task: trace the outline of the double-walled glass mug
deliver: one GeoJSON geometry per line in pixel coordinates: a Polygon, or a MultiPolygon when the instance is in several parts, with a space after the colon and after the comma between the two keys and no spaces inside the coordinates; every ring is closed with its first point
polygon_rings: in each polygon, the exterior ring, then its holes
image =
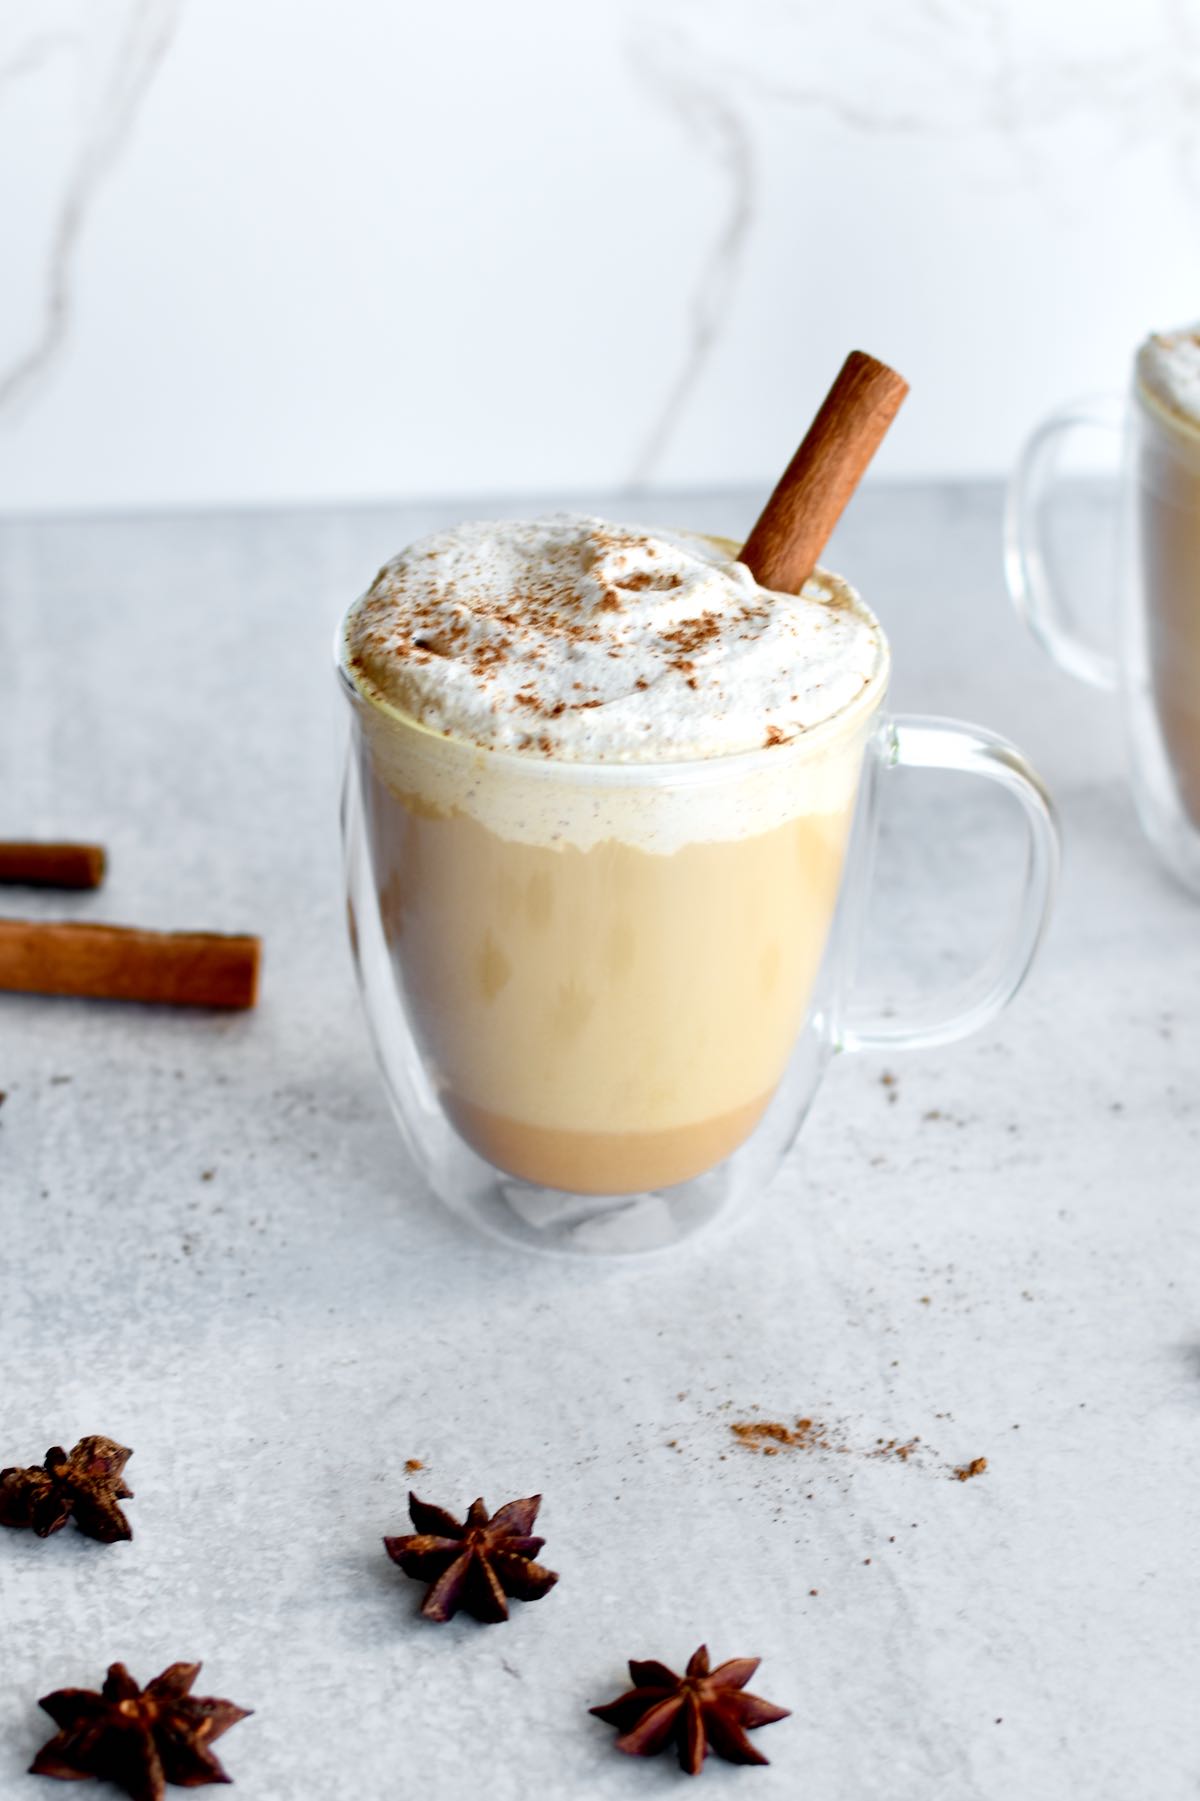
{"type": "Polygon", "coordinates": [[[1018,990],[1047,920],[1057,864],[1057,834],[1044,788],[1013,747],[987,732],[938,719],[883,717],[886,670],[839,714],[790,743],[690,762],[584,764],[489,750],[426,728],[360,687],[348,666],[341,636],[336,661],[354,721],[342,807],[349,917],[362,997],[388,1093],[410,1154],[437,1197],[491,1235],[531,1248],[575,1253],[632,1252],[673,1244],[764,1189],[801,1126],[832,1051],[944,1044],[984,1026],[1018,990]],[[871,1017],[850,995],[869,894],[880,776],[898,766],[961,771],[1005,786],[1025,810],[1029,855],[1019,905],[1006,941],[964,988],[905,1022],[871,1017]]]}
{"type": "Polygon", "coordinates": [[[1134,375],[1131,394],[1077,402],[1050,416],[1029,439],[1010,482],[1005,521],[1005,559],[1009,590],[1016,607],[1052,659],[1076,678],[1120,695],[1125,719],[1133,795],[1144,831],[1170,870],[1188,887],[1200,894],[1200,430],[1161,402],[1134,375]],[[1097,644],[1078,628],[1075,615],[1086,612],[1051,576],[1045,535],[1070,441],[1091,435],[1122,447],[1117,524],[1118,636],[1114,647],[1097,644]]]}

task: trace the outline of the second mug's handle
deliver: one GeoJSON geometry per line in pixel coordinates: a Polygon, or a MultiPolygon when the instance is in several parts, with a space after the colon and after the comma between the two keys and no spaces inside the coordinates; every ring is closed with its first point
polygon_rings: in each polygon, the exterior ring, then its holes
{"type": "Polygon", "coordinates": [[[944,719],[910,716],[884,722],[874,748],[884,768],[931,768],[979,776],[1006,788],[1022,806],[1028,833],[1025,879],[1012,931],[983,967],[947,997],[925,1003],[904,1022],[884,1017],[861,1018],[852,1006],[834,1037],[839,1048],[847,1050],[916,1048],[940,1045],[965,1037],[989,1023],[1015,995],[1025,977],[1048,924],[1059,866],[1059,838],[1052,804],[1040,778],[1010,742],[984,729],[944,719]]]}
{"type": "Polygon", "coordinates": [[[1117,397],[1105,396],[1074,402],[1048,417],[1027,441],[1010,481],[1006,498],[1004,528],[1004,557],[1008,589],[1016,609],[1051,658],[1068,673],[1100,689],[1113,690],[1118,686],[1119,672],[1115,656],[1083,640],[1071,624],[1061,596],[1048,574],[1041,513],[1054,491],[1061,454],[1070,438],[1078,434],[1121,434],[1124,424],[1125,402],[1117,397]]]}

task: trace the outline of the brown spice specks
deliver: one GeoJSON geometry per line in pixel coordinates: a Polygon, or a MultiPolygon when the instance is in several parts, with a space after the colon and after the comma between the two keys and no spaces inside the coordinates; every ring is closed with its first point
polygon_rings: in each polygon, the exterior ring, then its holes
{"type": "Polygon", "coordinates": [[[711,645],[721,637],[722,622],[715,613],[709,611],[690,619],[682,621],[679,625],[661,634],[663,643],[669,646],[678,656],[686,658],[711,645]]]}
{"type": "Polygon", "coordinates": [[[907,1462],[921,1444],[919,1436],[906,1441],[878,1438],[870,1449],[856,1452],[839,1428],[807,1417],[800,1417],[791,1426],[779,1421],[736,1421],[730,1423],[730,1431],[741,1444],[764,1455],[776,1455],[781,1448],[826,1452],[841,1455],[859,1455],[873,1460],[890,1459],[907,1462]]]}
{"type": "Polygon", "coordinates": [[[915,1460],[917,1467],[939,1467],[959,1481],[966,1481],[984,1473],[988,1466],[986,1457],[978,1457],[963,1465],[935,1464],[937,1454],[918,1434],[908,1438],[877,1437],[871,1445],[855,1443],[841,1426],[801,1415],[792,1423],[776,1420],[743,1419],[729,1422],[729,1431],[740,1447],[763,1456],[775,1457],[781,1453],[803,1452],[850,1457],[857,1460],[908,1463],[915,1460]]]}
{"type": "MultiPolygon", "coordinates": [[[[660,573],[648,570],[633,571],[627,576],[622,577],[621,587],[629,592],[658,591],[668,591],[682,586],[682,577],[675,571],[660,573]]],[[[657,554],[656,547],[651,544],[645,544],[644,548],[648,554],[657,554]]]]}

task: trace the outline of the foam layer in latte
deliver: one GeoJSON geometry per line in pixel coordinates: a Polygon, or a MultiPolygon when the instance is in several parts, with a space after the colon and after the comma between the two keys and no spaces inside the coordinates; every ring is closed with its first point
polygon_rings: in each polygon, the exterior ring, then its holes
{"type": "Polygon", "coordinates": [[[592,517],[560,515],[530,521],[467,523],[420,540],[384,567],[347,619],[345,659],[359,691],[434,731],[481,747],[563,762],[631,764],[704,758],[790,743],[849,709],[886,675],[886,648],[874,618],[840,578],[818,571],[798,597],[759,589],[748,569],[712,540],[698,535],[614,525],[592,517]]]}
{"type": "Polygon", "coordinates": [[[1141,346],[1137,360],[1137,377],[1142,390],[1168,412],[1196,429],[1200,429],[1200,321],[1193,325],[1168,332],[1152,334],[1141,346]]]}

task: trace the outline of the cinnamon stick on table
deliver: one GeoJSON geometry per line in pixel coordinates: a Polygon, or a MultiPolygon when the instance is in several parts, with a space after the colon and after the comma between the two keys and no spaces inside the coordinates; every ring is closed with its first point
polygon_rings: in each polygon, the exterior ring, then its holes
{"type": "Polygon", "coordinates": [[[69,889],[94,889],[102,883],[106,865],[106,853],[101,845],[65,842],[0,841],[0,883],[55,887],[69,889]]]}
{"type": "Polygon", "coordinates": [[[797,452],[778,483],[739,556],[761,586],[779,592],[798,593],[815,568],[822,550],[909,390],[904,378],[876,359],[858,350],[850,353],[797,452]]]}
{"type": "Polygon", "coordinates": [[[120,926],[58,921],[37,921],[0,918],[0,990],[214,1008],[250,1008],[256,1001],[261,947],[258,937],[195,932],[160,932],[120,926]]]}

